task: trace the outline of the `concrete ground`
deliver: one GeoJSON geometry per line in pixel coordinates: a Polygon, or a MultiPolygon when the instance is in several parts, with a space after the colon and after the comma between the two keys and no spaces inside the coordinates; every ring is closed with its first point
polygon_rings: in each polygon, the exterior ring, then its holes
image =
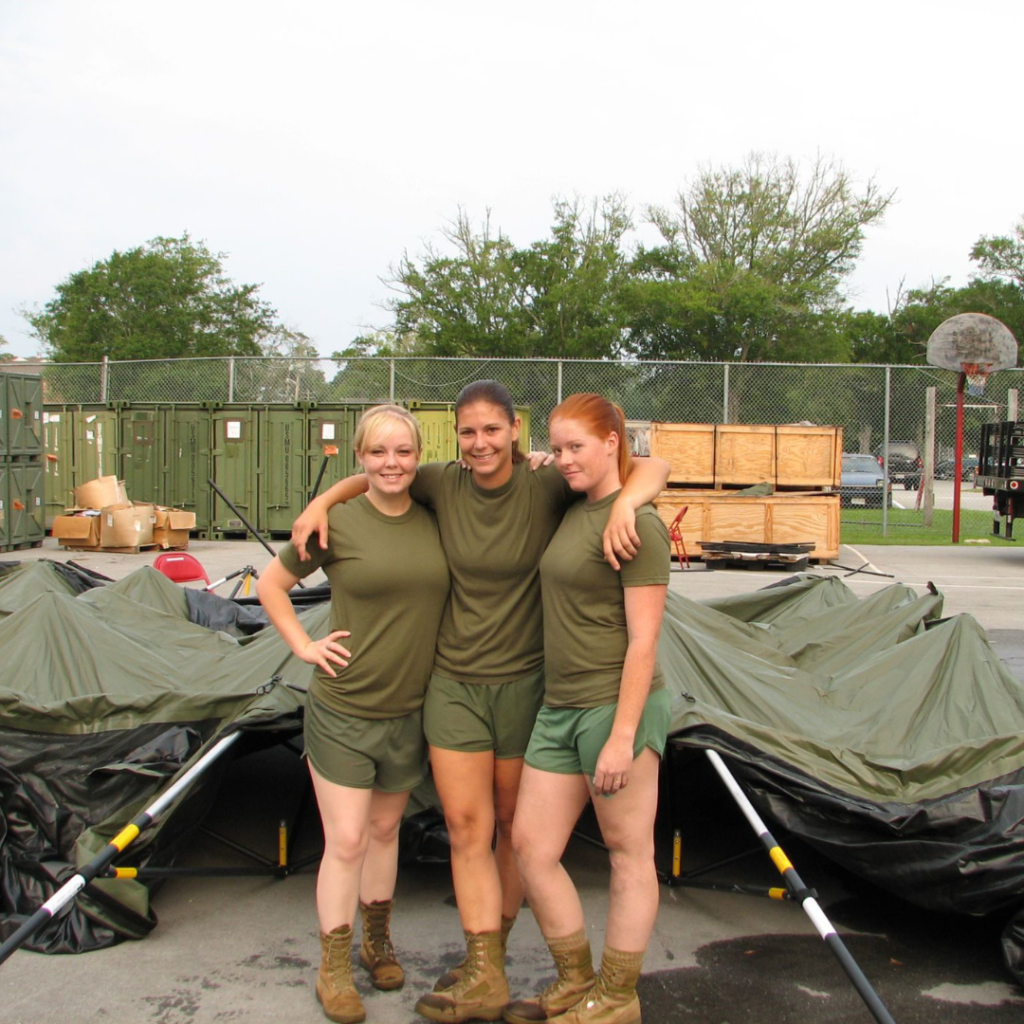
{"type": "MultiPolygon", "coordinates": [[[[57,957],[18,951],[0,970],[0,1018],[7,1024],[141,1022],[195,1024],[324,1020],[312,992],[319,949],[314,908],[315,864],[320,838],[315,811],[300,820],[294,862],[309,864],[288,877],[178,877],[166,882],[152,898],[159,924],[147,939],[84,955],[57,957]]],[[[872,1017],[798,905],[729,892],[665,885],[641,989],[647,1023],[738,1024],[742,1021],[869,1022],[872,1017]]],[[[949,918],[919,911],[847,874],[800,843],[778,837],[896,1021],[965,1024],[1022,1020],[1024,995],[1002,964],[998,941],[1002,921],[949,918]]],[[[861,597],[894,580],[921,588],[930,580],[945,594],[947,614],[969,611],[983,624],[1003,660],[1024,681],[1024,634],[1020,611],[1024,590],[1024,548],[844,548],[833,566],[811,571],[839,575],[861,597]]],[[[414,1002],[461,953],[461,936],[447,864],[418,864],[401,870],[393,934],[408,975],[404,990],[378,994],[359,977],[370,1022],[401,1024],[417,1021],[414,1002]]],[[[280,746],[234,760],[207,823],[219,836],[242,843],[270,860],[276,857],[279,820],[292,817],[305,785],[302,764],[287,748],[280,746]]],[[[684,872],[738,854],[747,855],[707,876],[726,884],[777,885],[777,875],[706,762],[698,759],[688,771],[681,809],[684,872]]],[[[597,834],[585,817],[565,859],[581,893],[595,949],[601,949],[608,878],[607,856],[587,839],[597,834]]],[[[510,939],[509,974],[514,994],[530,993],[551,974],[533,917],[525,909],[510,939]]],[[[778,571],[706,570],[698,562],[690,571],[674,571],[671,586],[694,598],[746,592],[780,580],[778,571]]],[[[259,572],[272,556],[257,542],[193,541],[190,549],[214,580],[251,563],[259,572]]],[[[9,561],[42,557],[73,561],[117,579],[152,561],[152,554],[64,553],[48,538],[43,547],[1,556],[9,561]]],[[[211,834],[203,833],[178,864],[198,868],[250,863],[211,834]]],[[[659,821],[658,868],[669,869],[671,821],[659,821]]]]}

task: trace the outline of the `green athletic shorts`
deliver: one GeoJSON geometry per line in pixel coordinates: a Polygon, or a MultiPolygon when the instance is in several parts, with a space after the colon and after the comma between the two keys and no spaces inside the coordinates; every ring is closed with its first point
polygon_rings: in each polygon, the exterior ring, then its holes
{"type": "Polygon", "coordinates": [[[328,708],[311,694],[307,694],[304,722],[305,753],[317,773],[329,782],[352,788],[374,789],[387,793],[398,793],[414,789],[427,775],[427,752],[422,726],[422,710],[393,719],[364,719],[328,708]]]}
{"type": "MultiPolygon", "coordinates": [[[[592,778],[598,757],[610,734],[618,703],[593,708],[543,707],[539,712],[525,757],[526,763],[535,769],[560,774],[583,774],[592,778]]],[[[663,688],[649,695],[634,739],[634,758],[647,746],[660,756],[664,753],[671,714],[671,700],[668,690],[663,688]]]]}
{"type": "Polygon", "coordinates": [[[522,757],[528,745],[532,728],[543,699],[545,674],[541,671],[504,684],[466,684],[433,674],[429,681],[424,708],[424,731],[430,745],[445,749],[469,752],[494,751],[497,759],[522,757]]]}

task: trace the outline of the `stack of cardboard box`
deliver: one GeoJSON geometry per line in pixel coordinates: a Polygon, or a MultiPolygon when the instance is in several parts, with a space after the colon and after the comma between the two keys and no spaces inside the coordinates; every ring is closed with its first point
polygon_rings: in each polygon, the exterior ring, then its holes
{"type": "Polygon", "coordinates": [[[195,513],[147,503],[129,501],[124,483],[113,476],[104,476],[74,488],[75,505],[53,520],[51,533],[65,549],[86,549],[131,552],[154,547],[181,549],[188,547],[189,532],[195,525],[195,513]]]}

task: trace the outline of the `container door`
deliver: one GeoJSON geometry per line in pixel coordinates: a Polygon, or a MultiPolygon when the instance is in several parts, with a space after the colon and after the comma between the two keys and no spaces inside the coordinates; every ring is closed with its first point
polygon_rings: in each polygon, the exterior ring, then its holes
{"type": "Polygon", "coordinates": [[[423,439],[423,447],[422,462],[447,462],[458,458],[458,447],[455,429],[455,414],[453,405],[426,405],[411,403],[410,410],[419,422],[423,439]]]}
{"type": "Polygon", "coordinates": [[[279,536],[288,536],[294,521],[306,505],[305,450],[306,411],[295,408],[266,408],[258,412],[260,439],[258,447],[259,467],[259,504],[257,525],[261,532],[279,536]]]}
{"type": "Polygon", "coordinates": [[[213,412],[214,443],[211,453],[212,478],[238,511],[233,510],[221,496],[214,491],[212,498],[211,531],[215,533],[245,534],[248,530],[239,513],[257,529],[257,454],[258,434],[256,410],[250,407],[220,408],[213,412]]]}
{"type": "Polygon", "coordinates": [[[103,476],[117,475],[120,479],[120,470],[118,454],[118,415],[116,410],[105,407],[101,408],[79,407],[72,411],[74,444],[73,456],[72,487],[103,476]]]}
{"type": "Polygon", "coordinates": [[[119,411],[121,438],[121,470],[129,500],[162,504],[166,503],[164,480],[165,463],[164,456],[164,411],[160,409],[144,409],[130,407],[119,411]]]}
{"type": "Polygon", "coordinates": [[[352,439],[356,423],[362,411],[361,406],[342,406],[333,408],[320,406],[307,413],[307,445],[306,494],[307,500],[313,496],[314,486],[317,493],[322,493],[337,481],[358,471],[352,447],[352,439]]]}
{"type": "Polygon", "coordinates": [[[7,452],[11,456],[41,457],[44,449],[43,424],[42,382],[39,376],[15,374],[7,374],[6,379],[6,414],[7,452]]]}
{"type": "Polygon", "coordinates": [[[49,529],[53,519],[74,503],[72,474],[73,464],[73,413],[66,409],[44,411],[43,418],[44,448],[44,524],[49,529]]]}
{"type": "Polygon", "coordinates": [[[166,411],[166,455],[168,467],[165,504],[194,512],[196,516],[196,530],[207,531],[211,523],[211,501],[212,491],[208,483],[211,473],[212,412],[208,409],[177,406],[166,411]]]}
{"type": "Polygon", "coordinates": [[[7,466],[8,484],[8,502],[6,511],[9,522],[9,544],[17,547],[40,546],[44,535],[44,469],[41,461],[12,463],[7,466]]]}

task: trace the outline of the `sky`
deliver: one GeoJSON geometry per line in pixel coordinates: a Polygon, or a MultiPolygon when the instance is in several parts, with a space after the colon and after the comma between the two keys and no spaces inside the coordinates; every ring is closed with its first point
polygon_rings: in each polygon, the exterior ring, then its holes
{"type": "Polygon", "coordinates": [[[40,349],[20,311],[42,307],[68,275],[157,236],[190,236],[225,256],[224,270],[235,283],[255,283],[287,327],[307,334],[325,356],[362,333],[387,326],[388,271],[406,254],[419,255],[463,209],[477,223],[486,216],[519,246],[547,237],[555,197],[626,195],[641,226],[629,240],[654,240],[642,223],[646,204],[668,206],[702,168],[739,164],[754,150],[807,164],[820,155],[838,161],[856,179],[897,193],[881,225],[870,227],[848,290],[851,306],[885,312],[900,287],[928,287],[934,279],[962,285],[971,273],[970,247],[981,236],[1008,234],[1024,213],[1024,134],[1020,129],[1018,60],[1024,13],[1021,0],[863,0],[859,3],[656,0],[521,0],[517,2],[265,0],[0,0],[0,331],[13,355],[33,356],[40,349]]]}

